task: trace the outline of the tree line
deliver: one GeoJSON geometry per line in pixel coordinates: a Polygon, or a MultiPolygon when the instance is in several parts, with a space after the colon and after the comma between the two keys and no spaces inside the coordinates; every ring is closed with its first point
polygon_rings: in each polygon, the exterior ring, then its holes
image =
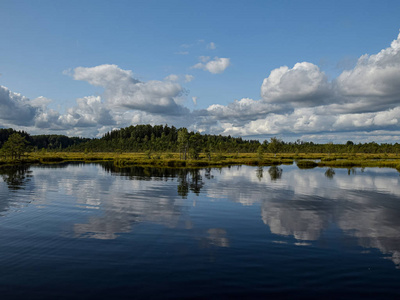
{"type": "Polygon", "coordinates": [[[100,138],[93,138],[69,137],[62,135],[31,135],[26,132],[12,129],[0,129],[0,147],[2,154],[14,158],[19,158],[24,152],[45,150],[50,151],[95,152],[171,152],[180,153],[180,159],[197,159],[202,152],[210,159],[212,153],[257,153],[261,157],[264,152],[277,153],[371,153],[400,153],[400,147],[399,143],[391,144],[380,144],[373,142],[356,144],[351,141],[341,144],[328,143],[322,144],[298,140],[294,142],[286,142],[275,137],[261,142],[257,140],[245,140],[240,137],[204,134],[197,132],[189,131],[185,128],[178,128],[166,125],[133,125],[128,127],[107,132],[100,138]]]}
{"type": "Polygon", "coordinates": [[[63,150],[69,147],[83,143],[91,140],[90,138],[70,137],[63,135],[31,135],[24,131],[18,131],[11,128],[7,129],[0,129],[0,148],[2,148],[4,144],[13,134],[17,134],[25,139],[29,151],[34,151],[43,149],[50,150],[63,150]]]}

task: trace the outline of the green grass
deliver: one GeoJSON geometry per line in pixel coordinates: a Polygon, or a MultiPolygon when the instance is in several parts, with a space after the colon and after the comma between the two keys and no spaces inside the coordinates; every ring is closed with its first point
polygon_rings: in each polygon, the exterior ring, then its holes
{"type": "Polygon", "coordinates": [[[303,169],[305,169],[314,168],[318,166],[318,163],[314,162],[315,161],[305,160],[301,160],[297,162],[297,164],[298,168],[303,169]]]}
{"type": "Polygon", "coordinates": [[[145,166],[168,167],[218,167],[232,165],[241,165],[268,166],[286,164],[292,165],[295,160],[299,168],[327,167],[340,168],[363,167],[385,167],[394,168],[400,171],[400,157],[394,154],[339,154],[303,153],[285,153],[276,155],[269,153],[265,153],[262,159],[259,159],[257,153],[214,153],[209,161],[205,154],[201,154],[198,160],[191,159],[183,160],[178,153],[163,153],[159,152],[151,153],[120,153],[100,152],[96,153],[58,152],[47,152],[41,151],[26,154],[22,159],[14,160],[0,158],[0,166],[4,166],[20,164],[51,164],[70,161],[91,162],[97,162],[112,161],[117,167],[125,167],[138,165],[145,166]]]}

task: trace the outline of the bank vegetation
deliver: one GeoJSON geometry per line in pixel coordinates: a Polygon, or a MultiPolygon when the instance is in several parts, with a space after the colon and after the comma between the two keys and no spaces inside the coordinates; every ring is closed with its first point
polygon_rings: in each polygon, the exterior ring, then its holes
{"type": "Polygon", "coordinates": [[[398,143],[393,144],[363,143],[356,144],[351,141],[341,144],[328,143],[324,144],[319,144],[297,140],[296,142],[286,142],[274,137],[261,143],[257,140],[249,140],[228,136],[201,134],[197,132],[190,132],[185,128],[178,128],[166,126],[136,125],[106,133],[103,137],[96,139],[69,137],[61,135],[30,135],[26,132],[9,129],[0,129],[0,166],[15,164],[39,163],[44,164],[72,161],[92,162],[111,161],[118,167],[125,167],[135,165],[147,165],[165,167],[195,167],[237,165],[241,164],[263,166],[296,163],[299,168],[327,167],[335,168],[370,167],[388,167],[400,170],[400,147],[398,143]]]}

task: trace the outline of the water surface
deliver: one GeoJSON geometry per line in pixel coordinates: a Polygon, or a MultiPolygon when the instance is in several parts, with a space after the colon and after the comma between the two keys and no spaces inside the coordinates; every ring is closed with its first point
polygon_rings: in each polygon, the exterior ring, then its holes
{"type": "Polygon", "coordinates": [[[157,298],[275,298],[288,296],[292,299],[326,298],[331,299],[395,299],[399,297],[400,271],[400,196],[399,174],[396,170],[375,168],[357,169],[321,169],[301,170],[294,166],[264,167],[251,167],[247,166],[216,169],[160,169],[139,167],[119,169],[107,164],[64,164],[62,165],[0,169],[0,293],[4,299],[89,299],[112,298],[118,299],[157,298]]]}

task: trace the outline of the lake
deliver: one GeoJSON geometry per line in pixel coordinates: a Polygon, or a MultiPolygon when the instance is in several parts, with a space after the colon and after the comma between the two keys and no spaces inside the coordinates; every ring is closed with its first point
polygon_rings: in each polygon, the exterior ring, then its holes
{"type": "Polygon", "coordinates": [[[0,169],[0,294],[3,299],[155,299],[206,298],[231,299],[236,298],[267,299],[398,299],[400,295],[400,175],[395,169],[377,168],[336,169],[320,168],[303,170],[289,165],[266,167],[237,166],[219,169],[163,169],[136,167],[119,169],[110,164],[87,164],[72,163],[67,164],[0,169]]]}

